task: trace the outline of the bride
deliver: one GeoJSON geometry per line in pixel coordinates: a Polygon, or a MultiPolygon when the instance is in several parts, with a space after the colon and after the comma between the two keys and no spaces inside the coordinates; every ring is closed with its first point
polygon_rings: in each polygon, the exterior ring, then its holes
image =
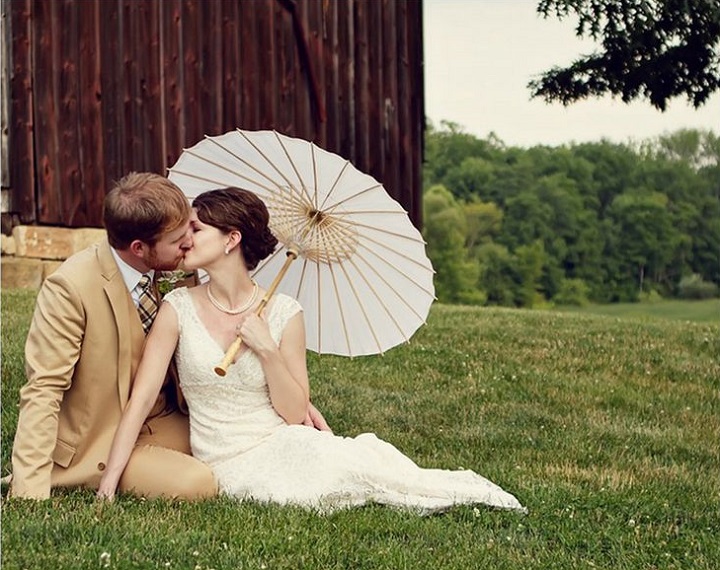
{"type": "Polygon", "coordinates": [[[194,289],[180,288],[166,295],[148,339],[129,402],[113,441],[111,452],[97,493],[100,498],[112,499],[143,422],[155,400],[170,361],[175,354],[182,389],[189,407],[193,456],[211,465],[222,493],[241,499],[297,505],[323,512],[374,502],[425,514],[440,511],[457,504],[480,504],[525,511],[515,497],[471,470],[422,469],[393,446],[368,433],[353,438],[341,437],[303,425],[309,400],[304,324],[301,306],[293,298],[280,294],[273,296],[260,317],[254,313],[264,293],[248,274],[275,249],[277,241],[268,228],[268,213],[262,201],[250,191],[228,188],[201,193],[193,202],[193,248],[186,253],[184,264],[187,269],[203,268],[211,279],[194,289]],[[243,338],[243,347],[224,378],[212,371],[238,334],[243,338]]]}

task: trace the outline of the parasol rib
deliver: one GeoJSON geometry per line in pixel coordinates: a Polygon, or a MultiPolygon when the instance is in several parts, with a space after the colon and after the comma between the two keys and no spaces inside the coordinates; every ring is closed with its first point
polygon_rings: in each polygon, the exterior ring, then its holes
{"type": "MultiPolygon", "coordinates": [[[[363,255],[358,252],[355,256],[364,261],[368,268],[372,271],[404,302],[406,302],[403,295],[397,292],[395,288],[386,280],[380,272],[375,269],[374,265],[369,262],[363,255]]],[[[396,271],[398,274],[403,276],[411,285],[435,299],[434,293],[419,284],[413,279],[405,273],[400,271],[396,271]]],[[[393,269],[397,269],[395,266],[380,256],[379,256],[373,251],[369,249],[366,250],[377,258],[377,259],[388,267],[393,269]]]]}
{"type": "MultiPolygon", "coordinates": [[[[371,191],[380,189],[384,193],[386,198],[390,198],[385,193],[383,186],[379,183],[378,183],[357,192],[340,200],[339,201],[329,205],[325,211],[330,212],[334,211],[338,207],[349,202],[366,193],[371,191]]],[[[407,214],[407,212],[403,210],[401,206],[395,202],[403,213],[407,214]]],[[[327,202],[327,197],[323,204],[325,207],[325,202],[327,202]]]]}
{"type": "Polygon", "coordinates": [[[324,197],[322,204],[318,206],[318,209],[322,210],[330,197],[338,186],[338,184],[343,175],[351,164],[349,161],[345,160],[344,164],[327,193],[324,197]]]}
{"type": "Polygon", "coordinates": [[[318,178],[317,163],[316,159],[315,150],[316,146],[312,143],[310,143],[310,148],[312,164],[313,174],[313,192],[314,196],[312,202],[317,208],[318,202],[318,178]]]}
{"type": "MultiPolygon", "coordinates": [[[[373,324],[369,317],[364,304],[352,280],[343,263],[339,263],[338,265],[344,274],[356,300],[374,340],[380,354],[384,353],[382,346],[375,331],[373,324]]],[[[399,326],[380,299],[376,292],[369,286],[384,308],[402,335],[405,336],[399,326]]],[[[356,267],[350,258],[349,263],[357,269],[356,267]]]]}
{"type": "Polygon", "coordinates": [[[296,292],[294,296],[297,300],[299,298],[302,290],[302,286],[304,282],[307,269],[308,261],[307,259],[303,259],[302,267],[299,278],[298,282],[298,286],[296,292]]]}
{"type": "Polygon", "coordinates": [[[345,313],[338,287],[335,273],[332,264],[330,264],[329,269],[333,284],[333,289],[340,314],[341,322],[347,350],[351,359],[354,355],[350,343],[345,313]]]}
{"type": "MultiPolygon", "coordinates": [[[[265,172],[264,172],[223,144],[217,139],[220,137],[205,137],[208,141],[215,145],[233,158],[245,166],[276,187],[283,186],[274,179],[265,172]]],[[[257,184],[263,187],[265,186],[261,184],[257,184]]]]}
{"type": "Polygon", "coordinates": [[[318,307],[317,322],[316,328],[318,337],[318,353],[322,354],[321,350],[322,348],[322,341],[321,328],[322,316],[321,293],[321,283],[319,267],[319,263],[315,261],[316,269],[316,274],[317,282],[316,293],[317,297],[316,302],[316,306],[318,307]]]}
{"type": "MultiPolygon", "coordinates": [[[[235,177],[248,182],[265,190],[272,195],[282,195],[278,190],[267,186],[260,182],[222,165],[206,157],[197,154],[189,150],[184,151],[184,152],[204,161],[225,171],[235,177]]],[[[214,187],[233,186],[226,180],[212,179],[198,175],[173,167],[169,171],[174,174],[178,174],[193,179],[211,183],[214,187]]]]}
{"type": "MultiPolygon", "coordinates": [[[[351,347],[350,340],[342,298],[339,293],[338,285],[333,263],[328,263],[328,266],[332,280],[338,308],[339,308],[342,326],[348,352],[351,358],[354,355],[351,347]]],[[[318,232],[316,236],[318,251],[327,251],[332,245],[328,241],[329,235],[323,232],[318,232]]]]}
{"type": "MultiPolygon", "coordinates": [[[[252,179],[244,176],[244,178],[252,183],[257,185],[271,193],[282,196],[284,193],[278,193],[276,189],[281,189],[286,186],[281,184],[270,176],[256,167],[251,163],[238,155],[229,148],[219,142],[216,137],[207,137],[207,140],[214,144],[222,150],[273,185],[274,189],[252,179]]],[[[260,149],[255,145],[250,143],[258,154],[263,157],[267,163],[271,165],[284,181],[289,188],[295,191],[291,194],[293,199],[302,199],[302,193],[297,190],[289,179],[283,175],[260,149]]]]}
{"type": "Polygon", "coordinates": [[[419,244],[426,245],[426,242],[421,237],[419,238],[409,235],[395,232],[387,230],[374,226],[357,222],[351,222],[344,220],[337,220],[337,223],[342,224],[349,228],[363,228],[379,232],[383,234],[408,240],[419,244]]]}
{"type": "MultiPolygon", "coordinates": [[[[362,279],[373,294],[401,335],[407,342],[409,339],[398,322],[393,315],[389,307],[370,282],[354,261],[350,260],[350,264],[357,270],[360,277],[362,279]]],[[[398,298],[420,321],[425,322],[425,320],[407,301],[404,295],[401,295],[391,284],[386,281],[382,275],[375,271],[376,274],[383,282],[398,298]]]]}
{"type": "Polygon", "coordinates": [[[279,144],[283,150],[290,164],[296,175],[301,187],[302,191],[302,195],[310,202],[311,198],[307,192],[307,189],[303,179],[298,170],[294,160],[291,156],[282,140],[280,135],[275,131],[273,131],[279,144]]]}
{"type": "MultiPolygon", "coordinates": [[[[226,181],[214,178],[210,178],[184,171],[176,167],[172,167],[168,171],[173,174],[177,174],[196,180],[207,182],[212,185],[219,187],[228,183],[226,181]]],[[[198,157],[205,161],[226,171],[233,176],[240,177],[236,172],[222,166],[199,156],[198,157]]],[[[190,153],[190,151],[186,151],[184,152],[190,153]]]]}
{"type": "Polygon", "coordinates": [[[248,136],[242,130],[238,129],[237,130],[243,137],[255,150],[265,161],[286,183],[289,187],[296,191],[299,196],[302,196],[302,193],[297,191],[293,184],[278,167],[264,152],[260,147],[250,140],[248,136]]]}
{"type": "Polygon", "coordinates": [[[287,253],[287,244],[283,243],[281,248],[277,248],[267,259],[265,263],[257,267],[252,276],[256,276],[261,274],[263,270],[269,266],[269,262],[274,259],[283,252],[287,253]]]}
{"type": "Polygon", "coordinates": [[[360,244],[370,251],[372,250],[363,242],[366,241],[375,245],[380,249],[391,252],[405,259],[420,268],[428,271],[434,274],[434,270],[421,262],[414,259],[406,254],[388,246],[386,243],[373,239],[366,235],[363,235],[360,244]]]}

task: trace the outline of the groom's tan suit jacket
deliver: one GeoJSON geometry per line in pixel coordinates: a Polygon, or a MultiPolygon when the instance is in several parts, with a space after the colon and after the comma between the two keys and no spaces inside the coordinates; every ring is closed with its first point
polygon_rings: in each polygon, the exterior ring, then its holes
{"type": "MultiPolygon", "coordinates": [[[[96,488],[102,475],[114,433],[130,395],[131,383],[142,353],[145,337],[135,306],[107,242],[103,242],[74,255],[46,280],[38,296],[35,311],[26,343],[26,361],[27,383],[20,391],[20,412],[12,456],[13,472],[11,493],[14,497],[47,498],[53,486],[87,486],[96,488]]],[[[160,396],[150,417],[166,417],[174,409],[166,390],[160,396]]],[[[173,423],[173,429],[186,430],[180,437],[187,441],[187,420],[173,423]]],[[[140,436],[153,434],[152,420],[147,421],[140,436]]]]}

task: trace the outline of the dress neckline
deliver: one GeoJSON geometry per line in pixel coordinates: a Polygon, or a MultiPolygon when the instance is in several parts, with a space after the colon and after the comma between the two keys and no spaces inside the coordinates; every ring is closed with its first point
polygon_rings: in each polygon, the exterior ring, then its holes
{"type": "MultiPolygon", "coordinates": [[[[200,326],[205,335],[210,339],[217,350],[220,353],[224,356],[230,346],[224,348],[218,340],[212,335],[200,316],[195,303],[189,289],[185,288],[184,291],[186,298],[192,309],[192,315],[194,319],[200,326]]],[[[268,324],[276,303],[276,299],[274,296],[270,301],[265,309],[268,322],[268,324]]],[[[243,345],[233,364],[237,363],[246,354],[252,352],[246,345],[243,345]]]]}

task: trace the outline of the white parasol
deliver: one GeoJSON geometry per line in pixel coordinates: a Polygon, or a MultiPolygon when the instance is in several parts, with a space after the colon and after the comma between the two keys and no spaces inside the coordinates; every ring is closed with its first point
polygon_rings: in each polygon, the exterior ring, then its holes
{"type": "MultiPolygon", "coordinates": [[[[295,298],[303,305],[308,348],[319,353],[355,356],[381,353],[408,340],[425,321],[434,298],[433,268],[425,252],[425,242],[403,209],[374,178],[359,171],[347,160],[302,139],[288,137],[273,131],[244,131],[239,129],[219,136],[210,136],[183,152],[168,176],[190,199],[207,190],[233,186],[253,191],[265,202],[270,214],[270,228],[279,241],[278,249],[255,269],[253,276],[272,295],[276,289],[295,298]]],[[[235,358],[233,354],[223,362],[227,365],[235,358]]]]}

